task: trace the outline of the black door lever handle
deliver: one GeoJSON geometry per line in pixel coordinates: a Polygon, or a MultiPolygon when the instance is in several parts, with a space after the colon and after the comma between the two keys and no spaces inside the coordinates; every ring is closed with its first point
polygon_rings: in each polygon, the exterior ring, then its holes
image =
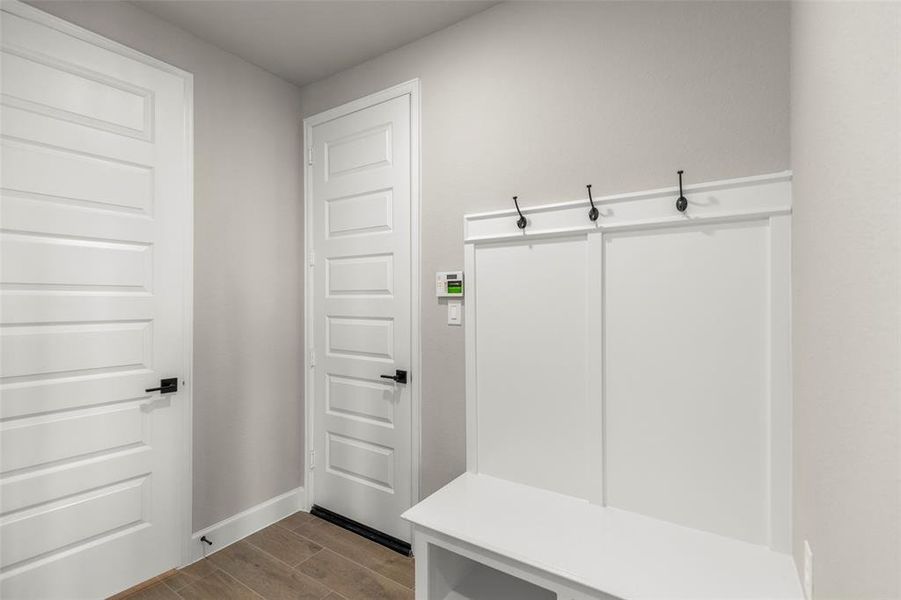
{"type": "Polygon", "coordinates": [[[395,371],[395,375],[381,375],[380,378],[390,379],[398,383],[407,384],[407,371],[399,369],[395,371]]]}
{"type": "Polygon", "coordinates": [[[160,387],[151,388],[145,389],[145,392],[151,392],[158,391],[162,394],[172,393],[177,392],[178,388],[178,378],[166,378],[160,380],[160,387]]]}

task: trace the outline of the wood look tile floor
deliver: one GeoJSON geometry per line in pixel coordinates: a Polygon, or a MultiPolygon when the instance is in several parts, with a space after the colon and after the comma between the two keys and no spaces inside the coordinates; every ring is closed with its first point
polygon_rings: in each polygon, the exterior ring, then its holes
{"type": "Polygon", "coordinates": [[[413,559],[404,557],[378,544],[303,512],[298,512],[159,581],[125,596],[128,600],[227,600],[231,599],[266,600],[413,600],[413,559]]]}

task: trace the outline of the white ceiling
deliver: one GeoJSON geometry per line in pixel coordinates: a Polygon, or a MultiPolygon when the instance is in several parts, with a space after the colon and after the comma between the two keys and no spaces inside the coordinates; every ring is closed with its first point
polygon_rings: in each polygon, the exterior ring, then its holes
{"type": "Polygon", "coordinates": [[[444,28],[494,5],[496,1],[451,0],[413,1],[263,0],[132,0],[133,4],[269,71],[300,86],[331,75],[444,28]]]}

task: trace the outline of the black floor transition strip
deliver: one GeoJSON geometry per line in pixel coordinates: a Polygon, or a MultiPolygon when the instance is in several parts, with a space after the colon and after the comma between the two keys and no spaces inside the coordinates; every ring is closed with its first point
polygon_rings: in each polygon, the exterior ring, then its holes
{"type": "Polygon", "coordinates": [[[313,505],[310,511],[311,514],[373,541],[405,556],[412,556],[411,544],[382,532],[317,505],[313,505]]]}

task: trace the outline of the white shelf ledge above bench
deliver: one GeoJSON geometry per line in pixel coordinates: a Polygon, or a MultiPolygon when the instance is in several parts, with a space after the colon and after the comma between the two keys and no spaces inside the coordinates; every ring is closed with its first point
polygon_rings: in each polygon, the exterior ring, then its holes
{"type": "Polygon", "coordinates": [[[764,547],[672,524],[625,511],[603,507],[572,497],[484,475],[466,473],[405,513],[403,517],[415,525],[499,555],[582,586],[624,599],[712,600],[747,599],[769,600],[802,598],[792,558],[764,547]]]}

